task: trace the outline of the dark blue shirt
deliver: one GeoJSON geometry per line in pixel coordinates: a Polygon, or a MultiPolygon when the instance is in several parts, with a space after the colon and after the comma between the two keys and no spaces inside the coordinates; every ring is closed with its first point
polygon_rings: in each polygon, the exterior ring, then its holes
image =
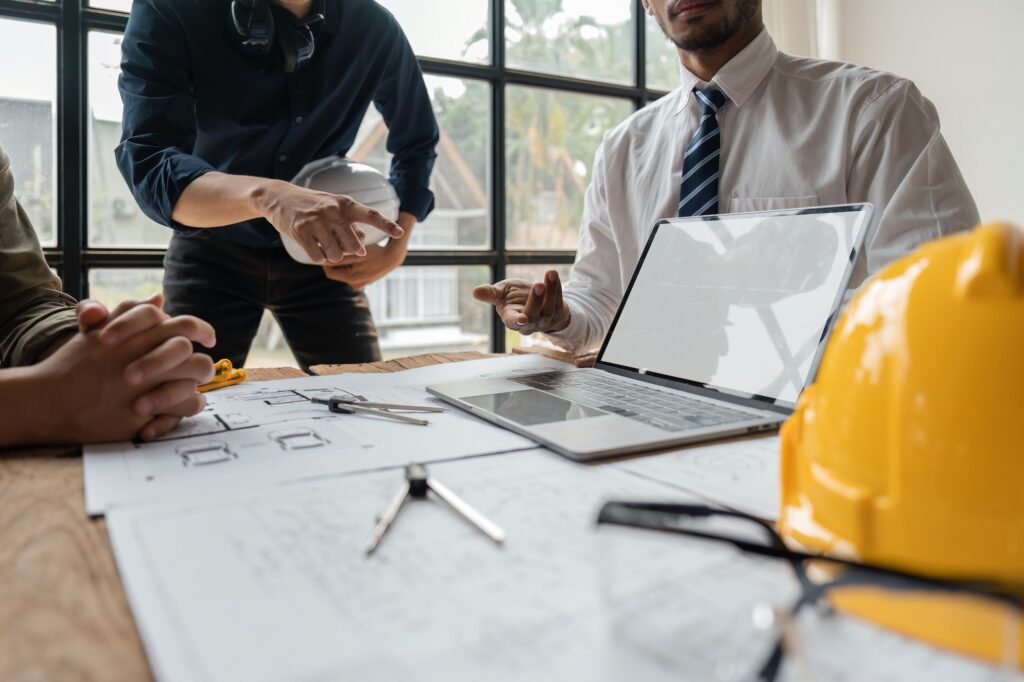
{"type": "Polygon", "coordinates": [[[124,38],[119,86],[124,106],[123,137],[116,151],[117,163],[141,209],[153,220],[187,233],[201,233],[251,246],[273,246],[280,243],[277,231],[263,219],[212,230],[195,230],[172,221],[172,212],[183,190],[196,178],[210,171],[291,180],[306,163],[329,155],[348,153],[370,102],[379,109],[389,129],[387,148],[394,155],[389,175],[401,200],[401,210],[423,220],[433,208],[433,196],[428,187],[439,132],[419,66],[404,34],[392,15],[372,0],[326,0],[325,21],[317,27],[314,58],[302,69],[289,75],[243,53],[229,30],[230,0],[134,0],[124,38]]]}

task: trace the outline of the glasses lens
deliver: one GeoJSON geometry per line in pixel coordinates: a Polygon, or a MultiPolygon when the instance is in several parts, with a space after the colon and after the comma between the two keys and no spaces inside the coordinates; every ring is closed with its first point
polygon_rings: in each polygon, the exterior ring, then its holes
{"type": "Polygon", "coordinates": [[[678,674],[679,678],[733,682],[753,680],[918,680],[981,682],[1012,680],[1024,682],[1021,610],[994,598],[956,592],[896,576],[879,579],[878,574],[819,562],[801,568],[815,585],[830,585],[816,602],[810,600],[794,614],[794,607],[806,593],[790,563],[739,550],[734,542],[771,545],[770,535],[750,521],[718,516],[669,515],[666,511],[620,508],[601,517],[623,525],[600,525],[601,580],[615,639],[678,674]],[[728,541],[693,538],[651,529],[685,529],[718,537],[728,541]]]}
{"type": "MultiPolygon", "coordinates": [[[[727,682],[743,680],[770,652],[777,638],[771,615],[776,609],[784,609],[799,597],[799,585],[790,567],[784,562],[751,556],[726,543],[685,538],[678,535],[603,524],[599,527],[600,575],[614,640],[671,670],[676,679],[727,682]]],[[[695,530],[726,532],[755,541],[765,535],[755,525],[752,532],[747,521],[715,519],[689,520],[686,525],[695,530]]]]}
{"type": "Polygon", "coordinates": [[[988,682],[994,680],[1024,680],[1020,670],[1021,619],[1019,610],[1001,601],[978,596],[932,590],[922,591],[919,585],[887,582],[885,587],[834,587],[820,605],[806,609],[793,621],[791,646],[787,652],[788,667],[796,666],[811,672],[811,680],[850,679],[850,670],[858,671],[853,679],[876,680],[926,679],[965,682],[988,682]]]}

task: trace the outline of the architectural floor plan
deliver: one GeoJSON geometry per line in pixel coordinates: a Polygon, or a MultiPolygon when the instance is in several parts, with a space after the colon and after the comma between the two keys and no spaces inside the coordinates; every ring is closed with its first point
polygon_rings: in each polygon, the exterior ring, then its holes
{"type": "Polygon", "coordinates": [[[402,424],[372,416],[332,414],[325,406],[311,403],[309,398],[341,395],[351,399],[422,405],[444,405],[424,391],[425,385],[438,380],[510,372],[539,371],[561,363],[538,356],[520,356],[494,360],[485,360],[385,374],[358,374],[248,383],[212,392],[204,412],[182,421],[178,427],[156,442],[87,446],[84,456],[87,512],[95,516],[118,504],[152,501],[180,495],[201,494],[244,486],[272,485],[287,481],[398,466],[415,461],[424,462],[523,449],[535,445],[530,440],[455,409],[429,415],[429,426],[402,424]]]}

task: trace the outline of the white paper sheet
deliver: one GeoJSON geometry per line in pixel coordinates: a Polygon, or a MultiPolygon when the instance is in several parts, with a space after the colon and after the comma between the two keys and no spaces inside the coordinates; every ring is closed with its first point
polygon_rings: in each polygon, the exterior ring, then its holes
{"type": "MultiPolygon", "coordinates": [[[[500,549],[436,499],[409,501],[374,557],[364,557],[363,548],[376,516],[393,497],[401,479],[397,470],[281,487],[268,494],[238,499],[115,509],[107,516],[117,563],[154,672],[162,682],[202,680],[358,680],[362,682],[432,680],[653,680],[715,680],[728,666],[749,674],[764,655],[750,638],[750,605],[765,601],[785,607],[797,591],[785,564],[747,558],[726,547],[667,535],[593,526],[600,503],[609,498],[694,500],[680,493],[617,468],[577,466],[540,449],[432,465],[429,472],[508,532],[507,545],[500,549]]],[[[816,640],[828,680],[979,680],[977,667],[873,628],[842,620],[856,647],[816,640]]]]}
{"type": "Polygon", "coordinates": [[[115,505],[155,501],[178,495],[210,496],[307,477],[355,472],[402,465],[412,461],[426,462],[529,448],[535,443],[448,405],[425,393],[427,383],[539,371],[566,365],[538,355],[522,355],[434,366],[388,374],[352,374],[243,384],[211,393],[206,411],[183,422],[160,441],[146,444],[124,443],[86,447],[84,455],[85,503],[89,515],[103,514],[115,505]],[[307,398],[340,393],[376,401],[407,404],[432,404],[447,408],[445,413],[423,415],[432,423],[425,427],[358,415],[331,415],[325,406],[311,404],[307,398]]]}
{"type": "Polygon", "coordinates": [[[621,466],[634,472],[698,494],[704,498],[725,506],[772,520],[777,519],[780,501],[779,458],[779,437],[774,435],[741,438],[722,442],[691,446],[676,451],[623,462],[621,466]]]}
{"type": "Polygon", "coordinates": [[[626,679],[635,670],[646,679],[673,679],[652,662],[608,646],[599,579],[594,520],[601,499],[613,493],[630,496],[649,494],[658,486],[621,472],[574,466],[545,451],[527,451],[430,466],[430,473],[508,532],[507,546],[499,548],[436,499],[409,501],[375,555],[367,559],[362,552],[376,516],[389,503],[401,481],[400,471],[378,472],[333,481],[289,486],[257,499],[191,505],[183,508],[118,508],[109,512],[108,523],[121,573],[156,677],[161,680],[419,680],[626,679]]]}

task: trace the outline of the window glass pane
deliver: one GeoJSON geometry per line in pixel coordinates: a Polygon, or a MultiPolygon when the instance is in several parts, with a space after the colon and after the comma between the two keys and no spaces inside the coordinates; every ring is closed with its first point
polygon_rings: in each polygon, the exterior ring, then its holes
{"type": "Polygon", "coordinates": [[[489,23],[489,0],[383,0],[378,2],[392,12],[402,27],[415,52],[419,56],[443,59],[487,63],[491,62],[488,31],[489,23]]]}
{"type": "MultiPolygon", "coordinates": [[[[521,279],[533,282],[540,282],[547,270],[554,270],[558,273],[563,285],[568,281],[571,265],[565,264],[550,265],[540,264],[532,264],[530,265],[511,265],[507,267],[506,274],[509,279],[521,279]]],[[[544,334],[538,333],[529,336],[525,336],[515,331],[506,328],[505,333],[506,348],[509,352],[515,348],[522,348],[537,347],[562,349],[544,334]]]]}
{"type": "Polygon", "coordinates": [[[265,310],[246,361],[246,367],[290,367],[299,368],[299,364],[294,357],[275,318],[270,312],[265,310]]]}
{"type": "Polygon", "coordinates": [[[89,0],[88,4],[92,7],[102,9],[106,9],[118,11],[127,12],[130,10],[132,0],[89,0]]]}
{"type": "Polygon", "coordinates": [[[511,248],[553,249],[576,249],[584,192],[590,181],[593,157],[605,131],[625,119],[633,110],[633,104],[628,100],[509,85],[506,95],[507,156],[506,160],[508,241],[511,248]]]}
{"type": "Polygon", "coordinates": [[[89,289],[89,297],[102,303],[110,309],[126,300],[142,300],[162,290],[163,269],[154,268],[119,268],[115,269],[90,269],[88,273],[89,289]]]}
{"type": "Polygon", "coordinates": [[[616,0],[504,0],[506,17],[506,62],[512,68],[543,72],[574,78],[627,83],[634,83],[633,1],[616,0]]]}
{"type": "Polygon", "coordinates": [[[15,194],[28,215],[43,245],[56,247],[56,126],[55,117],[56,95],[56,29],[52,25],[0,18],[0,144],[10,159],[15,179],[15,194]]]}
{"type": "MultiPolygon", "coordinates": [[[[429,217],[412,232],[410,248],[487,247],[490,243],[490,86],[483,82],[447,77],[425,76],[426,85],[431,97],[441,133],[430,186],[435,194],[435,208],[429,217]]],[[[375,107],[369,107],[349,155],[386,173],[392,160],[386,149],[387,128],[375,107]]]]}
{"type": "Polygon", "coordinates": [[[400,268],[387,277],[367,287],[366,292],[379,334],[382,354],[385,359],[432,352],[480,351],[489,352],[491,345],[491,308],[476,301],[472,296],[472,288],[490,281],[490,268],[483,266],[409,266],[400,268]]]}
{"type": "Polygon", "coordinates": [[[90,32],[88,38],[89,62],[89,103],[88,166],[89,216],[87,244],[96,247],[166,247],[171,237],[171,229],[155,223],[145,216],[137,204],[115,163],[114,150],[120,141],[121,131],[122,106],[117,87],[117,79],[120,73],[121,37],[118,33],[90,32]]]}
{"type": "Polygon", "coordinates": [[[679,72],[680,65],[678,53],[675,47],[667,38],[654,17],[646,15],[646,35],[645,39],[646,53],[646,83],[648,88],[669,91],[679,86],[680,79],[679,72]]]}

